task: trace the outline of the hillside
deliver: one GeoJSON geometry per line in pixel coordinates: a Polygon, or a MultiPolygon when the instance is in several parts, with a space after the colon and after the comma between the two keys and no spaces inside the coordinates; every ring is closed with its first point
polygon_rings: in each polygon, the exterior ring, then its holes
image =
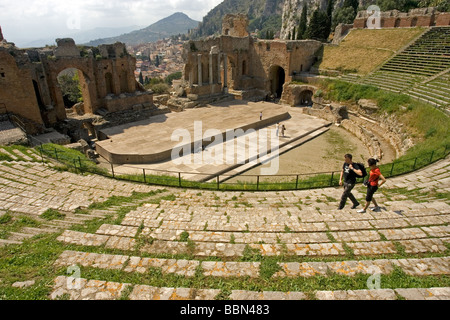
{"type": "Polygon", "coordinates": [[[223,17],[227,14],[243,13],[248,15],[250,24],[249,27],[249,31],[270,29],[276,33],[281,30],[281,19],[284,0],[226,0],[211,10],[203,19],[198,29],[193,35],[194,38],[209,36],[221,32],[222,21],[223,17]]]}
{"type": "Polygon", "coordinates": [[[122,42],[128,45],[135,45],[143,43],[154,42],[160,39],[169,37],[172,35],[184,34],[188,32],[188,30],[196,28],[200,22],[191,19],[186,15],[184,13],[178,12],[155,23],[145,28],[127,33],[119,36],[94,40],[86,44],[89,46],[97,46],[101,44],[111,44],[117,42],[122,42]]]}
{"type": "Polygon", "coordinates": [[[417,28],[386,29],[376,30],[360,29],[352,30],[342,42],[339,46],[324,46],[324,50],[322,58],[316,66],[321,70],[336,70],[344,72],[353,72],[361,75],[365,75],[369,73],[388,59],[401,49],[423,33],[425,29],[417,28]]]}

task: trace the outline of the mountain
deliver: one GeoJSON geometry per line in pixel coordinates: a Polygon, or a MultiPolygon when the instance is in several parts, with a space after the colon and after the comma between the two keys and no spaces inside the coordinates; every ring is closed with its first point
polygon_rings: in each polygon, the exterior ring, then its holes
{"type": "Polygon", "coordinates": [[[85,44],[89,46],[97,46],[101,44],[112,44],[116,42],[122,42],[128,45],[135,45],[143,43],[154,42],[160,39],[169,37],[173,35],[184,34],[188,32],[191,29],[197,28],[199,22],[191,19],[185,13],[178,12],[155,23],[145,28],[127,33],[119,36],[94,40],[85,44]]]}
{"type": "Polygon", "coordinates": [[[80,44],[85,43],[100,37],[111,37],[130,32],[138,29],[143,27],[134,25],[133,26],[119,27],[100,27],[84,31],[80,31],[72,34],[68,34],[52,37],[46,38],[30,41],[23,41],[19,43],[19,47],[23,47],[27,48],[32,47],[43,47],[46,45],[55,45],[55,38],[70,38],[74,39],[75,43],[80,44]]]}
{"type": "Polygon", "coordinates": [[[258,29],[263,35],[268,29],[275,33],[281,30],[281,16],[282,16],[284,0],[225,0],[210,11],[203,19],[198,29],[192,34],[193,38],[205,37],[211,35],[221,33],[222,19],[227,14],[233,14],[240,13],[247,14],[249,18],[249,31],[252,32],[258,29]]]}

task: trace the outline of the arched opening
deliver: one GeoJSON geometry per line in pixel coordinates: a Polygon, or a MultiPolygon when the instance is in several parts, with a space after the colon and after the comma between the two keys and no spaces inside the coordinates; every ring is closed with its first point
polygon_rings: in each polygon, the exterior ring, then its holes
{"type": "Polygon", "coordinates": [[[395,21],[395,26],[393,27],[397,28],[400,27],[401,19],[399,18],[398,17],[395,21]]]}
{"type": "Polygon", "coordinates": [[[312,97],[313,99],[313,92],[310,90],[305,90],[301,92],[300,93],[296,101],[298,106],[312,106],[313,104],[312,97]]]}
{"type": "Polygon", "coordinates": [[[114,93],[114,89],[113,80],[112,74],[109,72],[105,74],[106,94],[110,94],[114,93]]]}
{"type": "Polygon", "coordinates": [[[64,107],[67,109],[72,108],[76,104],[84,101],[83,96],[80,78],[80,73],[82,78],[84,77],[82,72],[77,69],[73,68],[67,68],[60,72],[57,77],[57,81],[59,85],[62,95],[64,103],[64,107]]]}
{"type": "Polygon", "coordinates": [[[418,18],[416,17],[415,16],[412,20],[411,25],[411,27],[415,27],[417,24],[418,18]]]}
{"type": "Polygon", "coordinates": [[[285,82],[285,72],[283,68],[279,66],[272,66],[270,70],[270,71],[271,93],[274,95],[276,99],[282,98],[281,97],[281,96],[283,92],[283,86],[285,82]]]}

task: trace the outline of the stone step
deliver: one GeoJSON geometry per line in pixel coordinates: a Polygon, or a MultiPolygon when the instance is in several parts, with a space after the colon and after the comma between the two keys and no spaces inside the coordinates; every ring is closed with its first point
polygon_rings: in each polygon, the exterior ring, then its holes
{"type": "Polygon", "coordinates": [[[0,247],[2,247],[15,244],[19,245],[23,243],[21,241],[11,240],[0,239],[0,247]]]}
{"type": "Polygon", "coordinates": [[[38,228],[28,227],[24,227],[20,230],[23,232],[34,236],[35,235],[46,233],[55,233],[60,232],[60,229],[58,228],[38,228]]]}
{"type": "Polygon", "coordinates": [[[434,91],[427,88],[417,87],[410,89],[410,92],[421,94],[428,97],[435,102],[436,102],[443,105],[450,102],[450,96],[446,95],[443,93],[441,94],[434,91]]]}
{"type": "Polygon", "coordinates": [[[21,241],[32,238],[34,235],[32,234],[16,232],[9,232],[8,240],[17,241],[21,241]]]}
{"type": "MultiPolygon", "coordinates": [[[[145,285],[137,285],[80,278],[75,281],[71,278],[63,276],[59,276],[54,279],[53,290],[50,295],[50,299],[56,299],[64,295],[68,295],[70,300],[117,300],[121,298],[125,290],[132,290],[128,297],[131,300],[214,300],[222,291],[217,289],[176,288],[172,287],[157,287],[145,285]]],[[[407,300],[450,300],[450,287],[433,287],[431,288],[388,289],[350,290],[324,291],[316,291],[313,298],[320,300],[397,300],[399,296],[407,300]]],[[[305,293],[292,291],[287,292],[265,291],[232,290],[228,297],[231,300],[306,300],[307,296],[305,293]]]]}
{"type": "MultiPolygon", "coordinates": [[[[193,277],[200,266],[203,276],[226,277],[247,277],[256,278],[260,277],[261,263],[256,261],[252,262],[222,261],[208,261],[177,259],[150,258],[135,256],[92,253],[68,250],[63,252],[53,264],[57,267],[72,266],[89,267],[110,270],[120,270],[127,272],[147,273],[150,268],[159,268],[164,275],[175,274],[187,277],[193,277]]],[[[450,274],[450,257],[436,257],[434,258],[386,259],[316,262],[276,262],[280,270],[273,274],[271,278],[281,278],[312,277],[317,276],[328,277],[334,274],[352,277],[358,274],[382,274],[387,275],[393,272],[396,266],[408,275],[413,276],[438,276],[450,274]]]]}
{"type": "MultiPolygon", "coordinates": [[[[239,258],[244,256],[244,251],[247,245],[257,253],[266,256],[278,256],[282,255],[305,256],[338,256],[347,255],[346,251],[341,243],[306,243],[284,244],[239,244],[215,242],[200,242],[192,243],[176,241],[169,241],[155,240],[150,244],[145,244],[140,250],[143,252],[153,254],[191,254],[197,257],[207,257],[211,256],[231,258],[239,258]]],[[[398,250],[392,241],[398,242],[406,253],[413,253],[444,252],[447,250],[443,240],[438,238],[414,239],[404,240],[403,236],[394,234],[391,241],[350,242],[346,244],[353,252],[354,255],[359,256],[365,255],[372,256],[398,253],[398,250]]],[[[56,240],[65,243],[86,246],[100,246],[104,245],[108,248],[123,250],[135,250],[137,244],[136,239],[127,237],[109,236],[97,234],[92,234],[67,230],[56,240]]],[[[442,238],[446,241],[449,238],[442,238]]]]}

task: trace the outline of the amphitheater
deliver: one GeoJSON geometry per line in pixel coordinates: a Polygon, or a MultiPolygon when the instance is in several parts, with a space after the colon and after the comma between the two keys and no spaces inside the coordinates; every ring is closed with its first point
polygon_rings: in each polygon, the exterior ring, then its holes
{"type": "MultiPolygon", "coordinates": [[[[376,195],[382,210],[357,213],[348,206],[342,210],[336,210],[343,190],[335,186],[301,190],[253,192],[212,190],[160,186],[121,180],[93,174],[63,170],[57,161],[43,157],[39,149],[16,146],[0,146],[0,153],[6,160],[0,162],[0,299],[101,300],[450,300],[450,204],[448,196],[450,187],[450,164],[446,149],[443,157],[418,170],[390,178],[376,195]]],[[[406,94],[431,103],[445,112],[448,108],[450,88],[448,79],[449,65],[448,47],[449,27],[428,29],[410,39],[407,44],[384,59],[382,64],[366,73],[339,73],[332,78],[363,84],[368,84],[406,94]]],[[[272,108],[270,104],[260,102],[241,126],[252,122],[262,108],[273,117],[271,125],[290,108],[291,119],[302,119],[293,130],[298,138],[310,139],[328,130],[330,120],[316,118],[291,107],[272,108]]],[[[365,187],[358,185],[353,191],[357,199],[364,203],[365,187]]],[[[137,139],[129,145],[131,155],[143,134],[132,133],[137,139]]],[[[126,131],[127,125],[109,129],[108,135],[126,131]]],[[[296,148],[294,141],[285,140],[286,148],[296,148]]],[[[100,144],[116,153],[108,140],[100,144]]],[[[301,76],[313,82],[317,75],[308,74],[301,76]]],[[[323,77],[329,77],[330,70],[319,70],[323,77]]],[[[196,175],[205,169],[195,167],[196,175]]],[[[352,32],[341,44],[351,40],[352,32]]]]}
{"type": "MultiPolygon", "coordinates": [[[[3,262],[25,259],[31,249],[34,255],[47,251],[45,257],[37,258],[40,270],[18,266],[1,272],[5,275],[1,285],[15,288],[2,289],[2,298],[23,297],[19,291],[24,291],[33,297],[33,291],[45,291],[51,299],[269,299],[448,299],[450,294],[448,286],[449,262],[449,203],[438,195],[449,192],[450,168],[448,159],[441,160],[426,168],[405,176],[389,179],[378,199],[382,206],[382,211],[357,214],[352,209],[336,210],[341,191],[338,187],[300,191],[251,193],[205,191],[157,187],[118,181],[93,175],[85,176],[55,170],[51,164],[42,164],[38,153],[17,151],[13,155],[17,160],[0,164],[2,221],[7,216],[24,220],[18,229],[8,232],[8,237],[0,241],[7,248],[1,252],[3,262]],[[69,286],[67,270],[74,265],[81,267],[78,289],[69,286]],[[41,217],[51,208],[65,215],[49,221],[41,217]],[[379,286],[369,288],[369,277],[378,276],[379,286]],[[25,217],[34,219],[33,226],[26,226],[25,217]],[[31,287],[17,288],[31,281],[31,287]],[[113,197],[119,198],[119,202],[107,201],[113,197]],[[312,290],[307,287],[317,281],[312,290]],[[105,203],[97,207],[93,203],[105,203]]],[[[361,186],[355,194],[359,200],[365,196],[361,186]]]]}

